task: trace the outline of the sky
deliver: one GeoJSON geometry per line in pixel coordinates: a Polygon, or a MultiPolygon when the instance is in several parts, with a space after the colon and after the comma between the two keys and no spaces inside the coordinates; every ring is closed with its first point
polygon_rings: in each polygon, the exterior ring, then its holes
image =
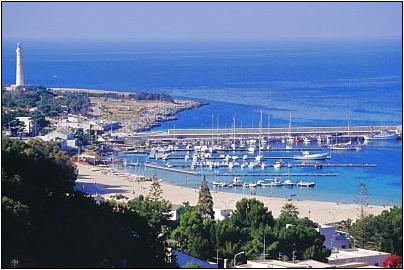
{"type": "Polygon", "coordinates": [[[402,8],[400,2],[367,2],[345,3],[341,2],[317,3],[279,3],[275,2],[247,3],[192,2],[184,3],[178,2],[164,3],[119,2],[121,3],[83,2],[2,2],[2,40],[90,40],[122,41],[129,40],[147,41],[154,40],[162,41],[183,40],[193,41],[230,40],[286,40],[315,39],[319,40],[384,39],[401,38],[402,30],[402,8]]]}

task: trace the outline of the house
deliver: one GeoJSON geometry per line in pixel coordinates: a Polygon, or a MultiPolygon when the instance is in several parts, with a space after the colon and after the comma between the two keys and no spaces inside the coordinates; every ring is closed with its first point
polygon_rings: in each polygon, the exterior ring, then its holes
{"type": "Polygon", "coordinates": [[[341,249],[333,250],[331,254],[327,259],[329,264],[337,265],[344,265],[354,263],[362,263],[366,264],[370,266],[382,266],[383,262],[391,253],[388,253],[357,248],[351,248],[349,249],[341,249]]]}
{"type": "Polygon", "coordinates": [[[72,140],[75,138],[73,133],[67,129],[62,127],[63,128],[59,128],[41,137],[44,141],[55,141],[68,140],[72,140]]]}
{"type": "Polygon", "coordinates": [[[171,207],[171,211],[168,213],[171,215],[169,219],[173,221],[178,221],[180,217],[180,213],[183,207],[183,205],[177,205],[173,204],[171,207]]]}
{"type": "Polygon", "coordinates": [[[52,142],[58,142],[60,146],[61,150],[68,151],[74,151],[78,150],[78,141],[75,137],[73,133],[67,129],[63,128],[59,128],[43,136],[40,136],[41,139],[45,141],[52,142]]]}
{"type": "Polygon", "coordinates": [[[351,248],[351,241],[349,236],[345,233],[341,231],[337,231],[335,227],[336,226],[328,225],[320,225],[320,227],[316,229],[319,233],[325,237],[324,246],[329,249],[340,249],[351,248]]]}
{"type": "Polygon", "coordinates": [[[332,265],[325,263],[313,260],[296,261],[294,262],[290,261],[286,262],[287,261],[271,260],[247,260],[247,264],[238,265],[234,268],[277,268],[275,269],[284,268],[293,268],[297,269],[308,268],[335,268],[335,265],[332,265]]]}
{"type": "Polygon", "coordinates": [[[214,219],[216,220],[220,220],[218,221],[224,220],[224,219],[229,217],[231,215],[232,211],[231,209],[221,209],[215,208],[213,209],[214,211],[214,219]]]}
{"type": "Polygon", "coordinates": [[[17,120],[25,124],[21,131],[27,134],[30,134],[34,129],[34,121],[30,118],[32,117],[16,117],[17,120]]]}

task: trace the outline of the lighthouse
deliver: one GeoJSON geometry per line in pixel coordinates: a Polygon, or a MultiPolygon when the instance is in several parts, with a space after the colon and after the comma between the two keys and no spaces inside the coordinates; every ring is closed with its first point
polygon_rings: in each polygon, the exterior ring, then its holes
{"type": "Polygon", "coordinates": [[[16,81],[15,86],[24,86],[23,67],[23,51],[22,47],[20,43],[17,43],[16,54],[16,81]]]}

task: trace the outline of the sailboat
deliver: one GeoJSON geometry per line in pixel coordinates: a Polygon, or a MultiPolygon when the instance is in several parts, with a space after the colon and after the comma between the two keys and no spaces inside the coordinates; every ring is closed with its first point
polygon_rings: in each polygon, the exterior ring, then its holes
{"type": "Polygon", "coordinates": [[[259,133],[258,150],[258,156],[255,157],[255,159],[258,163],[259,162],[263,159],[263,156],[261,154],[261,141],[262,125],[262,109],[260,115],[259,129],[259,133]]]}
{"type": "Polygon", "coordinates": [[[355,149],[357,148],[352,146],[352,141],[350,129],[350,117],[349,115],[348,122],[348,131],[349,141],[346,143],[338,143],[338,134],[336,134],[336,143],[332,145],[329,145],[329,149],[334,150],[357,150],[355,149]]]}
{"type": "Polygon", "coordinates": [[[290,115],[288,132],[288,136],[286,142],[287,142],[286,149],[291,149],[293,148],[292,145],[294,141],[294,139],[291,135],[291,113],[290,115]]]}

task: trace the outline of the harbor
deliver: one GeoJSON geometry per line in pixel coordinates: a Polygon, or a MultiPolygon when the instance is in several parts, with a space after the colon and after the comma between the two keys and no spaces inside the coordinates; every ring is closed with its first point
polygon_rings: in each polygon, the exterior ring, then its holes
{"type": "MultiPolygon", "coordinates": [[[[338,135],[332,134],[317,134],[309,136],[288,132],[284,135],[268,135],[258,129],[258,134],[245,137],[236,137],[233,128],[230,136],[222,138],[208,135],[204,138],[184,137],[176,137],[169,140],[162,139],[156,140],[146,136],[142,139],[125,138],[125,145],[133,149],[117,152],[116,159],[123,161],[121,170],[139,174],[150,177],[154,174],[164,181],[171,184],[193,188],[199,188],[200,180],[205,177],[213,190],[219,189],[224,192],[247,194],[255,194],[263,196],[288,197],[294,195],[299,199],[312,199],[355,202],[356,186],[363,181],[373,190],[373,185],[379,183],[378,177],[368,176],[376,174],[378,170],[385,168],[387,164],[381,163],[377,157],[378,149],[394,149],[401,144],[401,127],[396,126],[387,131],[384,126],[381,130],[389,134],[394,134],[393,138],[372,140],[364,137],[369,135],[354,136],[350,133],[338,135]]],[[[379,190],[370,194],[371,202],[375,204],[396,204],[383,196],[384,190],[379,190]]],[[[373,131],[373,135],[383,133],[373,131]]],[[[386,186],[385,190],[390,190],[391,186],[386,186]]]]}

